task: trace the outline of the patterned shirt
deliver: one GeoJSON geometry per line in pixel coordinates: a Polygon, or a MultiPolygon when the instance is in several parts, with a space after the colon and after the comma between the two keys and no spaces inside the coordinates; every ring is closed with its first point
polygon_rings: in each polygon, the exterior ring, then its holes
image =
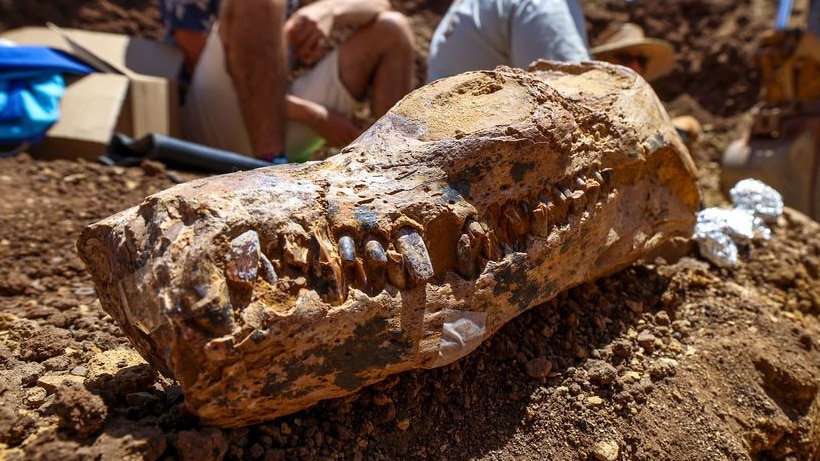
{"type": "MultiPolygon", "coordinates": [[[[218,16],[221,0],[159,0],[160,11],[164,27],[165,40],[172,43],[171,36],[176,29],[188,29],[205,33],[209,31],[214,21],[218,16]]],[[[287,17],[289,17],[299,8],[300,0],[287,0],[287,17]]]]}

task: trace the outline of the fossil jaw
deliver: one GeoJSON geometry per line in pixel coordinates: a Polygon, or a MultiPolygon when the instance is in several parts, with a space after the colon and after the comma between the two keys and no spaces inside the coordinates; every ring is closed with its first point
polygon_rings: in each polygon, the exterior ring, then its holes
{"type": "Polygon", "coordinates": [[[620,269],[659,247],[667,238],[690,235],[699,201],[694,167],[651,88],[632,73],[604,63],[562,65],[542,62],[529,73],[507,69],[470,73],[436,82],[410,94],[342,153],[323,162],[238,173],[183,184],[147,198],[144,203],[85,229],[77,245],[93,276],[104,308],[117,320],[139,351],[161,370],[181,381],[187,405],[208,423],[233,426],[248,424],[299,410],[322,399],[343,395],[405,369],[446,365],[468,353],[511,318],[573,286],[620,269]]]}

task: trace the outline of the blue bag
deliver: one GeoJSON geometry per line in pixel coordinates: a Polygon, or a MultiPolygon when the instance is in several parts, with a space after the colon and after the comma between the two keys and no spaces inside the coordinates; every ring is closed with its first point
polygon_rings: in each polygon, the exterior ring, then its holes
{"type": "Polygon", "coordinates": [[[60,118],[60,102],[65,90],[65,82],[61,73],[87,74],[94,71],[92,68],[56,50],[42,46],[0,46],[0,144],[34,143],[43,139],[47,130],[60,118]]]}

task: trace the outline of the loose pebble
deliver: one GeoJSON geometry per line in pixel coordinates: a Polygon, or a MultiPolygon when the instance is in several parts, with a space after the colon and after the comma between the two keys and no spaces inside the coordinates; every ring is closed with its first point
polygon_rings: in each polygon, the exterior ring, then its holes
{"type": "Polygon", "coordinates": [[[593,448],[593,454],[598,461],[617,461],[619,454],[619,446],[616,442],[609,440],[600,441],[595,444],[593,448]]]}

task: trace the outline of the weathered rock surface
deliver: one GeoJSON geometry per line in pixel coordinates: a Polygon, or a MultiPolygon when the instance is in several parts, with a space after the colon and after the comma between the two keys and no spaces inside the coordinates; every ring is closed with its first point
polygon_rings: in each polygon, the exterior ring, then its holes
{"type": "Polygon", "coordinates": [[[297,411],[323,399],[341,396],[406,369],[441,366],[466,355],[513,317],[579,283],[617,271],[653,251],[671,237],[690,237],[699,200],[695,167],[651,88],[632,72],[602,63],[567,65],[540,63],[531,73],[507,69],[470,73],[438,81],[410,94],[342,153],[319,163],[269,168],[193,181],[148,197],[143,203],[84,229],[77,246],[93,277],[102,303],[149,362],[181,383],[187,406],[209,424],[241,426],[297,411]]]}

